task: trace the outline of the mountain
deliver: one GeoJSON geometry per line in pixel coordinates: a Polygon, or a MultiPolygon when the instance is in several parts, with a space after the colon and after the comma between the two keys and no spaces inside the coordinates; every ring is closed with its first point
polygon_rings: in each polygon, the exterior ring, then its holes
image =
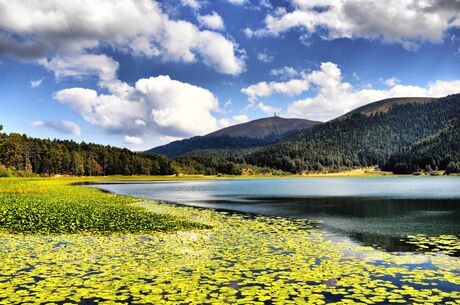
{"type": "Polygon", "coordinates": [[[274,117],[258,119],[248,122],[227,127],[204,136],[198,136],[183,140],[173,142],[162,146],[156,147],[146,152],[166,155],[171,158],[173,158],[187,154],[201,152],[208,154],[215,150],[238,150],[258,147],[273,143],[285,138],[296,131],[307,129],[322,122],[313,121],[302,119],[291,119],[274,116],[274,117]]]}
{"type": "Polygon", "coordinates": [[[321,122],[292,118],[284,118],[277,116],[273,116],[275,117],[263,118],[240,124],[235,125],[221,129],[207,135],[209,137],[222,137],[226,136],[235,138],[240,137],[246,137],[256,139],[262,139],[266,140],[269,139],[274,140],[282,138],[289,132],[307,129],[321,122]]]}
{"type": "Polygon", "coordinates": [[[388,99],[369,104],[354,110],[341,117],[296,133],[287,139],[249,153],[245,158],[246,163],[262,167],[267,167],[295,173],[307,171],[336,171],[356,167],[362,167],[386,164],[394,154],[407,150],[412,145],[438,133],[454,123],[460,116],[460,94],[441,98],[408,98],[388,99]]]}

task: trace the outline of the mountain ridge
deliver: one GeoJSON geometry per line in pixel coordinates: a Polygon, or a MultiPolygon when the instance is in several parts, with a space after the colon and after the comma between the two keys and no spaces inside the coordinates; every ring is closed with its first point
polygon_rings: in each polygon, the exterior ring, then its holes
{"type": "Polygon", "coordinates": [[[368,116],[386,112],[392,107],[397,105],[416,104],[430,103],[438,98],[424,97],[397,97],[395,98],[390,98],[384,99],[369,103],[354,109],[342,116],[337,118],[346,117],[356,113],[360,113],[368,116]]]}
{"type": "Polygon", "coordinates": [[[276,142],[287,137],[293,133],[293,132],[309,128],[321,123],[321,122],[295,118],[284,118],[277,116],[262,118],[243,123],[230,126],[216,131],[203,136],[197,136],[190,138],[173,142],[150,149],[145,153],[152,153],[163,154],[171,158],[181,156],[192,152],[216,149],[244,149],[263,146],[276,142]]]}
{"type": "Polygon", "coordinates": [[[309,128],[322,122],[296,118],[285,118],[277,116],[257,119],[247,122],[234,125],[218,130],[207,135],[211,137],[225,136],[234,137],[244,137],[264,139],[264,138],[280,136],[291,131],[300,130],[309,128]],[[248,131],[249,127],[252,130],[248,131]]]}

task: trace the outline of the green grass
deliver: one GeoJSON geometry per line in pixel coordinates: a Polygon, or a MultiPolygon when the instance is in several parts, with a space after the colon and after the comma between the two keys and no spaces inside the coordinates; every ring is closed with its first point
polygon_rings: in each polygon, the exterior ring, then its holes
{"type": "Polygon", "coordinates": [[[131,205],[137,198],[105,193],[99,190],[69,185],[73,182],[84,181],[84,179],[41,179],[5,178],[0,180],[0,230],[15,233],[38,233],[42,234],[55,233],[86,233],[91,234],[100,233],[104,234],[120,232],[131,233],[138,233],[156,231],[170,231],[186,229],[208,228],[209,226],[188,221],[179,217],[168,215],[161,215],[149,212],[142,208],[131,205]]]}

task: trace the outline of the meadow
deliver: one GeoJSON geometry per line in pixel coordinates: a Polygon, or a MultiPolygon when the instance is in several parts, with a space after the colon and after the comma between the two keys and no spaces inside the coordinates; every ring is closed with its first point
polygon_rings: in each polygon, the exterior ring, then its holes
{"type": "Polygon", "coordinates": [[[0,179],[0,215],[10,215],[7,222],[2,222],[0,239],[0,304],[394,304],[460,304],[460,259],[454,255],[460,248],[460,242],[457,236],[406,236],[407,241],[417,248],[416,252],[388,252],[372,247],[367,247],[318,229],[316,223],[279,217],[251,216],[175,205],[120,196],[68,184],[85,179],[0,179]]]}

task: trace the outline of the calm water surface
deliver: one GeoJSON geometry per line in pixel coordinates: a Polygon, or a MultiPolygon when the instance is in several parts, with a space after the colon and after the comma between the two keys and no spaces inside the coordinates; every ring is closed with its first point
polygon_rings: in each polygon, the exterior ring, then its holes
{"type": "Polygon", "coordinates": [[[115,193],[137,196],[142,198],[169,201],[199,207],[213,208],[266,215],[299,218],[321,222],[320,227],[344,235],[365,244],[382,247],[388,250],[410,250],[410,246],[399,241],[405,235],[424,234],[435,236],[445,234],[460,236],[460,177],[404,177],[402,178],[315,178],[241,179],[186,181],[168,181],[102,184],[94,186],[115,193]]]}

